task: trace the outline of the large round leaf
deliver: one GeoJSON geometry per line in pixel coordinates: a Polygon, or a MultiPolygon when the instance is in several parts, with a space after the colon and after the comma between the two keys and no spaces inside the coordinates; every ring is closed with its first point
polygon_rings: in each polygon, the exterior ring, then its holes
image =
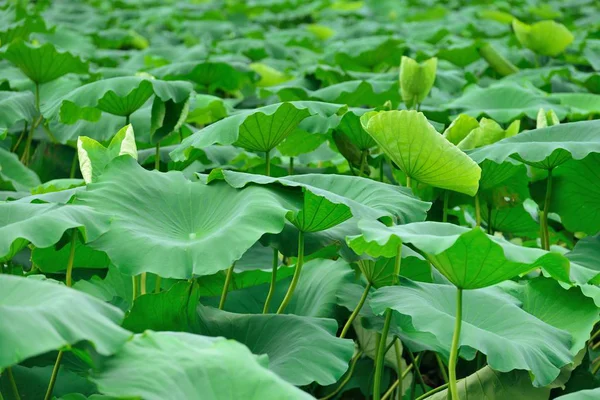
{"type": "Polygon", "coordinates": [[[92,241],[108,230],[109,217],[93,210],[89,207],[78,205],[66,205],[12,202],[10,203],[0,203],[0,258],[12,256],[29,242],[38,247],[45,248],[53,245],[58,242],[66,231],[73,228],[79,229],[86,241],[92,241]]]}
{"type": "Polygon", "coordinates": [[[222,179],[235,188],[243,188],[252,183],[263,185],[274,184],[290,187],[300,187],[311,192],[315,195],[326,199],[335,204],[344,204],[349,207],[353,215],[365,218],[376,219],[383,217],[390,217],[404,223],[423,220],[431,204],[418,199],[407,189],[363,178],[339,175],[308,174],[278,178],[223,170],[216,170],[205,179],[209,182],[222,179]]]}
{"type": "MultiPolygon", "coordinates": [[[[560,368],[572,361],[570,334],[545,323],[522,310],[513,302],[484,290],[475,290],[463,292],[462,319],[462,326],[459,345],[474,348],[486,354],[489,366],[498,371],[507,372],[517,368],[532,371],[534,386],[549,385],[560,374],[560,368]]],[[[449,285],[420,283],[402,279],[402,286],[392,286],[378,289],[369,303],[376,314],[383,314],[387,308],[411,317],[413,325],[417,330],[432,333],[443,343],[449,346],[452,340],[456,311],[455,297],[457,289],[449,285]]]]}
{"type": "Polygon", "coordinates": [[[481,173],[480,168],[460,150],[435,130],[422,113],[402,110],[373,113],[367,113],[360,118],[364,129],[372,136],[382,149],[400,168],[408,176],[426,184],[471,195],[475,195],[478,189],[478,183],[481,173]]]}
{"type": "Polygon", "coordinates": [[[378,222],[363,220],[358,224],[364,234],[347,238],[350,247],[359,254],[365,253],[375,256],[391,257],[395,255],[399,246],[403,242],[411,244],[424,253],[429,261],[447,278],[456,286],[463,289],[475,289],[493,285],[539,267],[543,268],[558,278],[569,282],[569,260],[560,254],[548,252],[540,249],[522,247],[495,236],[487,235],[478,227],[471,229],[447,223],[431,222],[419,222],[388,227],[378,222]]]}
{"type": "Polygon", "coordinates": [[[208,307],[198,307],[201,327],[200,333],[212,336],[221,336],[239,341],[247,346],[254,354],[267,354],[269,358],[269,368],[287,381],[295,385],[306,385],[316,381],[320,386],[334,383],[343,375],[354,352],[354,345],[351,340],[336,338],[337,324],[334,320],[283,314],[252,315],[231,313],[208,307]]]}
{"type": "Polygon", "coordinates": [[[507,138],[493,144],[469,152],[469,156],[479,164],[487,159],[499,163],[503,163],[511,158],[539,168],[551,169],[572,159],[581,160],[591,153],[600,153],[600,121],[596,120],[562,124],[524,132],[512,137],[507,138]]]}
{"type": "Polygon", "coordinates": [[[546,110],[554,110],[561,120],[566,114],[566,108],[550,101],[540,92],[525,88],[516,84],[510,83],[508,84],[499,84],[486,88],[482,88],[476,87],[466,91],[462,96],[449,103],[447,107],[453,109],[460,109],[464,113],[473,117],[478,117],[482,115],[486,115],[500,123],[507,123],[524,116],[528,117],[535,120],[540,107],[546,110]]]}
{"type": "Polygon", "coordinates": [[[22,41],[17,41],[12,43],[0,54],[0,58],[6,59],[15,65],[26,75],[33,81],[38,84],[42,84],[56,79],[68,73],[88,73],[88,64],[70,53],[57,51],[53,44],[47,43],[41,46],[34,46],[22,41]]]}
{"type": "Polygon", "coordinates": [[[113,161],[99,178],[98,183],[89,185],[87,191],[79,193],[78,201],[112,217],[112,222],[109,231],[91,245],[107,253],[111,260],[122,271],[134,275],[144,272],[152,272],[164,277],[179,278],[189,278],[195,275],[208,275],[228,268],[265,233],[278,233],[283,229],[285,215],[287,211],[271,191],[256,186],[241,190],[237,190],[224,183],[212,185],[190,182],[179,172],[160,173],[156,171],[146,171],[130,157],[119,157],[113,161]]]}
{"type": "MultiPolygon", "coordinates": [[[[188,99],[192,91],[192,85],[188,82],[175,81],[170,82],[133,76],[105,79],[84,85],[57,99],[42,110],[45,117],[49,119],[59,119],[65,123],[73,123],[78,120],[89,118],[90,109],[97,109],[114,115],[125,116],[130,115],[144,105],[149,98],[154,94],[164,102],[171,100],[175,103],[182,103],[188,99]]],[[[100,113],[94,114],[96,120],[100,117],[100,113]]]]}
{"type": "Polygon", "coordinates": [[[0,275],[0,317],[3,323],[0,333],[0,368],[4,368],[18,363],[28,358],[83,341],[90,341],[100,354],[107,355],[115,353],[131,334],[119,326],[124,314],[120,310],[90,296],[56,283],[7,275],[0,275]]]}
{"type": "Polygon", "coordinates": [[[21,121],[32,123],[38,115],[35,105],[35,100],[34,95],[30,92],[20,92],[0,91],[0,129],[6,129],[10,128],[18,122],[21,121]]]}
{"type": "Polygon", "coordinates": [[[267,152],[274,148],[293,132],[303,120],[313,115],[328,117],[335,115],[341,111],[345,111],[346,107],[342,105],[308,101],[278,103],[250,110],[245,110],[216,122],[186,138],[170,155],[176,161],[184,161],[190,154],[193,148],[201,149],[207,146],[217,143],[224,145],[235,144],[250,150],[267,152]]]}
{"type": "Polygon", "coordinates": [[[23,165],[15,154],[8,151],[0,147],[0,188],[21,191],[28,191],[42,183],[36,173],[23,165]]]}
{"type": "Polygon", "coordinates": [[[208,400],[221,400],[246,399],[250,400],[311,399],[310,395],[291,385],[266,368],[268,360],[254,356],[245,346],[234,341],[217,338],[211,338],[187,333],[159,332],[150,331],[136,336],[124,345],[123,349],[105,363],[101,371],[92,378],[101,393],[121,398],[142,398],[147,400],[182,399],[202,398],[208,400]]]}

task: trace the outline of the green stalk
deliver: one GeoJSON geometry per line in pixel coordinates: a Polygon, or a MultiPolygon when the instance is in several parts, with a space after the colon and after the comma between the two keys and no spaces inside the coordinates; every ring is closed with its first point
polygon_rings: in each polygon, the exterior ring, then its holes
{"type": "Polygon", "coordinates": [[[224,307],[225,302],[227,297],[228,291],[229,286],[232,278],[235,265],[235,263],[233,263],[229,269],[227,271],[226,277],[223,288],[219,304],[219,308],[221,311],[224,307]]]}
{"type": "Polygon", "coordinates": [[[402,400],[403,384],[403,378],[404,374],[402,368],[402,352],[400,348],[400,341],[397,337],[394,343],[394,347],[398,372],[398,381],[397,400],[402,400]]]}
{"type": "Polygon", "coordinates": [[[56,381],[58,373],[60,368],[60,364],[63,356],[63,352],[61,349],[58,353],[57,357],[52,373],[48,387],[45,395],[44,400],[50,400],[52,397],[52,395],[56,381]]]}
{"type": "Polygon", "coordinates": [[[13,392],[13,396],[15,400],[20,400],[21,398],[14,377],[11,367],[7,367],[6,370],[7,375],[13,392]]]}
{"type": "Polygon", "coordinates": [[[132,301],[134,301],[136,299],[138,290],[137,285],[138,287],[137,280],[137,276],[133,275],[135,276],[132,276],[132,301]]]}
{"type": "Polygon", "coordinates": [[[443,209],[442,222],[447,222],[449,197],[450,193],[448,190],[445,190],[444,192],[443,203],[443,209]]]}
{"type": "Polygon", "coordinates": [[[487,233],[491,235],[493,234],[492,219],[492,208],[491,204],[489,204],[487,205],[488,209],[488,214],[487,229],[487,233]]]}
{"type": "Polygon", "coordinates": [[[125,126],[129,125],[130,123],[130,115],[127,115],[126,118],[125,122],[125,126]]]}
{"type": "Polygon", "coordinates": [[[66,276],[66,285],[69,287],[73,286],[72,285],[72,272],[74,264],[75,249],[75,245],[77,238],[77,230],[75,229],[72,234],[72,237],[70,246],[70,250],[67,267],[66,276]]]}
{"type": "Polygon", "coordinates": [[[415,378],[412,385],[413,391],[414,393],[414,388],[416,385],[417,380],[423,391],[426,391],[426,386],[422,375],[419,368],[421,359],[419,354],[416,358],[414,355],[408,348],[407,352],[411,360],[411,363],[415,365],[415,378]]]}
{"type": "Polygon", "coordinates": [[[544,204],[543,214],[541,217],[543,220],[542,224],[544,231],[543,243],[542,244],[544,250],[549,250],[550,248],[549,232],[548,221],[548,216],[550,203],[551,199],[552,183],[552,169],[548,169],[548,175],[546,187],[545,201],[544,204]]]}
{"type": "Polygon", "coordinates": [[[24,126],[24,128],[16,143],[11,150],[11,152],[16,152],[16,151],[22,140],[25,136],[28,131],[27,126],[28,128],[28,121],[25,121],[24,126]]]}
{"type": "Polygon", "coordinates": [[[38,112],[40,112],[40,90],[39,83],[37,82],[35,82],[35,105],[38,112]]]}
{"type": "Polygon", "coordinates": [[[456,310],[456,314],[454,332],[452,342],[448,368],[449,370],[449,386],[451,395],[453,400],[459,400],[456,375],[456,369],[458,356],[459,344],[462,320],[462,295],[463,289],[457,287],[456,310]]]}
{"type": "Polygon", "coordinates": [[[140,295],[144,295],[148,292],[146,291],[147,283],[147,274],[146,272],[142,272],[140,276],[140,287],[139,292],[140,290],[140,295]]]}
{"type": "Polygon", "coordinates": [[[300,275],[303,264],[304,258],[304,232],[299,231],[298,240],[298,256],[294,273],[293,277],[287,292],[278,310],[277,309],[277,314],[282,314],[285,309],[288,305],[292,297],[299,280],[300,275]]]}
{"type": "Polygon", "coordinates": [[[386,343],[388,335],[391,322],[392,314],[392,310],[388,308],[385,313],[385,318],[384,325],[383,329],[381,333],[381,338],[378,345],[377,350],[375,362],[375,370],[373,392],[373,400],[381,400],[381,380],[384,368],[384,360],[386,348],[386,343]]]}
{"type": "Polygon", "coordinates": [[[411,183],[411,177],[407,175],[406,178],[406,187],[412,189],[411,185],[412,181],[411,183]]]}
{"type": "Polygon", "coordinates": [[[288,175],[293,175],[294,173],[294,157],[290,157],[289,169],[288,170],[288,175]]]}
{"type": "MultiPolygon", "coordinates": [[[[407,368],[407,369],[402,372],[401,377],[398,378],[391,386],[386,393],[382,396],[381,400],[387,400],[391,395],[393,391],[397,387],[399,387],[399,392],[401,397],[401,391],[402,393],[401,386],[402,382],[408,373],[413,369],[415,363],[411,363],[407,368]]],[[[417,356],[417,359],[420,363],[420,356],[421,355],[417,356]]]]}
{"type": "Polygon", "coordinates": [[[155,154],[155,163],[154,168],[155,170],[160,171],[160,142],[158,142],[156,143],[155,154]]]}
{"type": "Polygon", "coordinates": [[[265,153],[265,157],[266,171],[266,175],[269,176],[271,175],[270,168],[270,150],[266,152],[265,153]]]}
{"type": "Polygon", "coordinates": [[[359,301],[357,305],[348,319],[342,330],[340,335],[340,339],[345,337],[353,322],[360,312],[368,296],[371,287],[371,283],[367,281],[367,284],[359,301]]]}
{"type": "Polygon", "coordinates": [[[161,276],[157,275],[156,278],[155,282],[155,286],[154,293],[160,293],[161,289],[161,280],[162,280],[161,276]]]}
{"type": "MultiPolygon", "coordinates": [[[[359,176],[362,177],[364,172],[366,163],[367,156],[367,152],[368,151],[364,150],[361,153],[361,160],[359,172],[359,176]]],[[[365,172],[365,176],[367,175],[365,172]]]]}
{"type": "Polygon", "coordinates": [[[273,253],[272,272],[271,281],[269,290],[263,309],[263,314],[267,314],[269,311],[269,307],[276,288],[276,284],[277,276],[279,253],[277,249],[273,249],[273,253]]]}
{"type": "Polygon", "coordinates": [[[446,367],[440,357],[439,354],[435,353],[436,360],[440,369],[440,372],[445,383],[448,383],[449,377],[448,379],[448,375],[446,371],[446,367]]]}
{"type": "Polygon", "coordinates": [[[475,196],[475,211],[476,225],[477,227],[481,226],[481,211],[479,195],[478,192],[475,196]]]}
{"type": "Polygon", "coordinates": [[[349,368],[348,372],[338,387],[334,391],[318,400],[328,400],[336,396],[344,387],[350,380],[354,372],[357,362],[360,358],[364,351],[359,350],[352,360],[349,368]]]}
{"type": "Polygon", "coordinates": [[[385,156],[381,156],[381,159],[379,173],[379,181],[382,182],[383,182],[384,172],[384,168],[385,156]]]}
{"type": "Polygon", "coordinates": [[[69,177],[71,179],[75,178],[76,170],[78,163],[78,154],[76,150],[72,161],[69,177]]]}
{"type": "Polygon", "coordinates": [[[415,399],[417,400],[422,400],[426,398],[447,388],[449,385],[450,384],[446,383],[442,385],[427,392],[415,399]]]}
{"type": "Polygon", "coordinates": [[[25,146],[24,151],[21,157],[21,161],[24,165],[28,165],[29,161],[29,155],[32,142],[36,124],[37,123],[33,122],[30,128],[29,133],[27,137],[25,146]]]}

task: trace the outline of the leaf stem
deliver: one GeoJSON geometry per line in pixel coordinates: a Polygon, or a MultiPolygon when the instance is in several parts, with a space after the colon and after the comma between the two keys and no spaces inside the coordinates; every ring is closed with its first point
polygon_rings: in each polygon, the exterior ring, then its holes
{"type": "Polygon", "coordinates": [[[70,250],[67,267],[66,276],[66,285],[69,287],[73,286],[72,285],[72,274],[74,263],[75,251],[77,236],[77,229],[74,229],[72,233],[72,237],[70,246],[70,250]]]}
{"type": "Polygon", "coordinates": [[[448,212],[448,207],[450,192],[447,190],[444,191],[443,203],[442,218],[442,222],[447,222],[448,212]]]}
{"type": "MultiPolygon", "coordinates": [[[[402,391],[401,388],[402,382],[409,372],[413,369],[415,363],[411,363],[401,374],[401,378],[400,376],[391,386],[386,393],[382,396],[381,400],[387,400],[391,395],[393,391],[397,387],[399,387],[400,396],[402,391]]],[[[420,355],[416,357],[420,362],[420,355]]]]}
{"type": "Polygon", "coordinates": [[[140,276],[140,295],[145,295],[147,292],[146,287],[147,289],[147,274],[146,272],[142,272],[140,276]]]}
{"type": "Polygon", "coordinates": [[[272,272],[271,281],[268,294],[263,308],[263,314],[267,314],[269,311],[269,307],[276,288],[277,275],[279,259],[279,252],[277,249],[273,249],[273,253],[272,272]]]}
{"type": "Polygon", "coordinates": [[[477,227],[481,226],[481,210],[480,203],[479,194],[478,192],[475,196],[475,213],[476,225],[477,227]]]}
{"type": "Polygon", "coordinates": [[[290,157],[290,159],[288,171],[288,175],[293,175],[294,173],[294,157],[290,157]]]}
{"type": "MultiPolygon", "coordinates": [[[[418,381],[424,392],[426,389],[425,383],[422,375],[419,368],[421,358],[419,358],[419,354],[416,358],[410,349],[407,349],[407,352],[411,360],[411,361],[415,366],[415,383],[418,381]]],[[[415,385],[413,385],[413,389],[415,385]]]]}
{"type": "Polygon", "coordinates": [[[453,400],[459,400],[456,375],[456,369],[458,356],[459,344],[462,320],[462,300],[463,288],[457,288],[456,307],[456,314],[454,331],[449,359],[449,363],[448,367],[449,371],[449,386],[451,395],[453,400]]]}
{"type": "Polygon", "coordinates": [[[128,114],[127,116],[126,114],[125,126],[129,125],[130,123],[130,114],[128,114]]]}
{"type": "Polygon", "coordinates": [[[160,142],[158,142],[156,143],[155,152],[155,162],[154,169],[158,171],[160,171],[160,142]]]}
{"type": "Polygon", "coordinates": [[[544,230],[543,241],[542,246],[543,244],[543,249],[548,251],[550,248],[549,230],[548,223],[548,216],[551,198],[552,184],[552,168],[548,170],[548,175],[547,180],[545,197],[544,206],[542,218],[543,219],[542,224],[544,230]]]}
{"type": "Polygon", "coordinates": [[[303,265],[304,255],[304,232],[299,230],[298,241],[298,256],[294,273],[293,277],[287,292],[278,310],[277,309],[277,314],[282,314],[285,309],[288,305],[292,297],[294,291],[298,283],[301,271],[303,265]]]}
{"type": "Polygon", "coordinates": [[[428,397],[445,389],[449,386],[449,383],[446,383],[429,391],[416,398],[416,400],[422,400],[428,397]]]}
{"type": "Polygon", "coordinates": [[[351,314],[343,328],[339,338],[344,338],[346,335],[356,317],[358,316],[368,296],[371,287],[371,283],[367,281],[367,284],[359,301],[357,305],[351,314]]]}
{"type": "Polygon", "coordinates": [[[44,400],[50,400],[52,397],[52,395],[57,377],[60,367],[61,361],[63,356],[63,352],[61,349],[58,353],[47,390],[47,391],[45,395],[44,400]]]}
{"type": "Polygon", "coordinates": [[[334,391],[323,397],[318,400],[328,400],[332,398],[340,392],[343,388],[350,380],[354,372],[356,364],[362,355],[364,350],[359,350],[352,360],[347,374],[339,385],[334,391]]]}
{"type": "Polygon", "coordinates": [[[265,158],[266,170],[266,174],[267,176],[271,176],[270,163],[270,150],[265,152],[265,158]]]}
{"type": "Polygon", "coordinates": [[[138,284],[137,283],[137,277],[138,276],[134,275],[132,277],[132,301],[135,301],[137,294],[138,289],[137,288],[138,284]]]}
{"type": "Polygon", "coordinates": [[[448,383],[449,379],[447,371],[446,372],[446,367],[439,355],[440,354],[435,353],[436,360],[440,370],[440,372],[445,383],[448,383]]]}
{"type": "Polygon", "coordinates": [[[154,293],[160,293],[161,289],[161,283],[162,277],[156,274],[155,285],[154,293]]]}
{"type": "Polygon", "coordinates": [[[375,362],[375,371],[373,389],[373,400],[381,400],[381,380],[384,368],[384,361],[386,350],[386,344],[390,326],[392,317],[392,311],[390,308],[386,308],[385,317],[383,329],[381,333],[381,338],[377,347],[377,352],[375,362]]]}
{"type": "Polygon", "coordinates": [[[32,142],[35,129],[36,125],[35,120],[31,125],[26,141],[25,147],[23,153],[21,157],[21,161],[24,165],[28,165],[29,163],[29,155],[32,142]]]}
{"type": "MultiPolygon", "coordinates": [[[[362,177],[364,172],[366,163],[367,155],[367,150],[363,150],[361,153],[361,160],[359,172],[359,176],[362,177]]],[[[365,177],[369,175],[365,173],[365,177]]]]}
{"type": "Polygon", "coordinates": [[[224,307],[228,292],[228,290],[233,275],[235,264],[234,262],[229,269],[227,271],[225,280],[219,304],[219,308],[221,311],[224,307]]]}
{"type": "Polygon", "coordinates": [[[20,400],[21,398],[14,377],[11,367],[7,367],[6,370],[7,375],[13,392],[14,399],[16,400],[20,400]]]}
{"type": "Polygon", "coordinates": [[[398,376],[398,394],[397,398],[400,400],[402,399],[403,385],[403,380],[404,374],[402,366],[402,350],[400,347],[401,343],[399,338],[395,338],[394,347],[398,372],[397,370],[398,376]]]}
{"type": "Polygon", "coordinates": [[[406,187],[411,189],[412,191],[411,182],[412,184],[411,180],[411,177],[407,175],[406,178],[406,187]]]}
{"type": "Polygon", "coordinates": [[[12,152],[16,152],[16,151],[22,140],[25,136],[28,130],[27,128],[28,126],[28,121],[25,121],[24,126],[24,128],[16,143],[13,147],[11,151],[12,152]]]}
{"type": "Polygon", "coordinates": [[[78,164],[78,155],[77,151],[75,151],[72,162],[70,171],[69,178],[71,179],[75,178],[76,169],[78,164]]]}
{"type": "Polygon", "coordinates": [[[40,112],[40,86],[38,82],[35,82],[35,105],[38,112],[40,112]]]}

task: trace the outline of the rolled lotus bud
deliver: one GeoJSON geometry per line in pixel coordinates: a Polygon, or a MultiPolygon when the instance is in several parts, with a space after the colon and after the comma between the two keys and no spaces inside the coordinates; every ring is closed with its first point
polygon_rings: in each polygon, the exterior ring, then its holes
{"type": "Polygon", "coordinates": [[[437,58],[433,57],[420,64],[412,58],[404,56],[401,59],[399,79],[400,79],[401,95],[404,102],[409,109],[423,101],[429,93],[435,80],[437,67],[437,58]]]}
{"type": "Polygon", "coordinates": [[[554,110],[550,110],[546,112],[543,108],[540,108],[537,115],[536,122],[536,128],[538,129],[560,124],[560,121],[554,110]]]}

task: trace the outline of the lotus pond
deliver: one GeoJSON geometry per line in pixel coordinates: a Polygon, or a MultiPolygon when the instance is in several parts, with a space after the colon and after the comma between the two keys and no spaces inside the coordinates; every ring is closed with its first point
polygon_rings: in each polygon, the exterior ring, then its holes
{"type": "Polygon", "coordinates": [[[12,0],[0,5],[0,400],[196,400],[371,399],[378,400],[600,400],[600,31],[600,3],[590,0],[435,1],[431,0],[211,0],[204,1],[120,0],[12,0]]]}

